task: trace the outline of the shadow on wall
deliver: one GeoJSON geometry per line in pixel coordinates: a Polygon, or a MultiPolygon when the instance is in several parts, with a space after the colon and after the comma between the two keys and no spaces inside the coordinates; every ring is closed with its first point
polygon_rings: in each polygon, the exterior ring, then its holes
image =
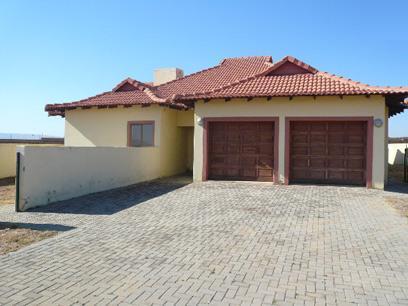
{"type": "Polygon", "coordinates": [[[393,163],[395,165],[403,165],[404,161],[404,158],[405,152],[401,151],[403,150],[397,149],[396,152],[393,163]]]}
{"type": "Polygon", "coordinates": [[[182,176],[178,177],[173,177],[135,184],[129,186],[91,194],[71,199],[53,203],[46,206],[42,206],[26,210],[29,212],[56,213],[95,215],[111,215],[118,212],[173,191],[191,183],[191,177],[182,176]]]}
{"type": "Polygon", "coordinates": [[[385,188],[386,191],[394,192],[399,193],[408,194],[408,183],[403,183],[404,177],[404,166],[401,164],[388,164],[388,178],[389,176],[388,184],[385,188]]]}

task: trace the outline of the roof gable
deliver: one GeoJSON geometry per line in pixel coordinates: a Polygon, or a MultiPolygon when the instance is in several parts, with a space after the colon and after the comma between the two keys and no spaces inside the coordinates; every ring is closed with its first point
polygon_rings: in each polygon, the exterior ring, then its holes
{"type": "Polygon", "coordinates": [[[130,91],[138,90],[137,87],[136,87],[128,82],[127,82],[123,84],[122,85],[113,91],[117,92],[121,92],[130,91]]]}
{"type": "Polygon", "coordinates": [[[131,78],[127,78],[121,82],[112,89],[112,92],[121,92],[137,90],[142,91],[146,88],[150,87],[150,86],[146,84],[139,81],[135,80],[131,78]]]}
{"type": "Polygon", "coordinates": [[[318,72],[318,70],[307,64],[291,56],[287,56],[280,61],[274,64],[264,75],[268,76],[279,75],[287,75],[304,74],[309,73],[314,74],[318,72]]]}
{"type": "Polygon", "coordinates": [[[302,74],[311,73],[309,70],[305,69],[304,68],[297,65],[289,62],[285,62],[285,63],[276,68],[268,73],[267,76],[278,75],[287,75],[302,74]]]}

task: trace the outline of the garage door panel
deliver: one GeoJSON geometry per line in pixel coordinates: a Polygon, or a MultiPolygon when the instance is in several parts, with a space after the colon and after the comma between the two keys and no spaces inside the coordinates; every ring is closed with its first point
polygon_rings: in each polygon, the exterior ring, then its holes
{"type": "Polygon", "coordinates": [[[325,146],[323,145],[318,145],[318,146],[310,144],[312,145],[309,148],[309,150],[310,154],[308,155],[324,155],[326,151],[325,146]]]}
{"type": "Polygon", "coordinates": [[[365,177],[364,172],[356,172],[350,171],[347,173],[348,177],[346,178],[352,182],[357,183],[363,181],[361,180],[365,180],[365,177]]]}
{"type": "Polygon", "coordinates": [[[347,162],[347,167],[351,169],[359,169],[364,170],[365,166],[365,160],[363,159],[349,159],[347,162]]]}
{"type": "Polygon", "coordinates": [[[258,172],[258,176],[261,177],[270,178],[269,180],[271,181],[273,177],[273,170],[271,169],[272,170],[264,169],[259,169],[258,172]]]}
{"type": "Polygon", "coordinates": [[[317,181],[320,181],[325,179],[325,171],[323,170],[311,170],[309,171],[310,175],[310,179],[311,178],[317,181]]]}
{"type": "Polygon", "coordinates": [[[236,167],[231,167],[225,168],[225,171],[224,176],[233,177],[239,177],[240,175],[240,167],[238,166],[236,167]]]}
{"type": "Polygon", "coordinates": [[[328,168],[337,168],[339,169],[344,168],[345,163],[345,159],[329,159],[328,158],[327,163],[328,168]]]}
{"type": "Polygon", "coordinates": [[[239,149],[240,149],[238,144],[233,143],[229,143],[228,146],[228,150],[227,152],[231,154],[232,153],[238,154],[239,153],[239,149]]]}
{"type": "Polygon", "coordinates": [[[239,157],[235,155],[229,155],[224,159],[226,164],[229,166],[234,166],[239,167],[240,163],[239,157]]]}
{"type": "Polygon", "coordinates": [[[292,163],[293,168],[307,168],[309,163],[308,160],[308,158],[295,158],[291,160],[291,165],[292,163]]]}
{"type": "Polygon", "coordinates": [[[291,141],[297,144],[307,144],[308,142],[308,136],[305,132],[304,134],[293,134],[291,138],[292,138],[291,141]]]}
{"type": "MultiPolygon", "coordinates": [[[[270,132],[270,127],[269,129],[268,127],[266,131],[262,130],[260,135],[259,136],[259,142],[262,143],[273,143],[274,139],[274,135],[271,135],[270,132]]],[[[263,128],[265,128],[264,126],[263,128]]]]}
{"type": "Polygon", "coordinates": [[[308,170],[300,169],[293,168],[291,171],[292,176],[297,178],[297,181],[301,182],[303,178],[303,180],[308,178],[309,176],[308,170]]]}
{"type": "MultiPolygon", "coordinates": [[[[326,131],[326,124],[323,122],[310,122],[309,125],[310,131],[313,132],[319,132],[326,131]]],[[[307,124],[306,125],[307,127],[307,124]]]]}
{"type": "Polygon", "coordinates": [[[345,148],[341,146],[335,145],[337,146],[330,146],[329,144],[328,149],[328,155],[331,156],[341,156],[345,154],[345,148]]]}
{"type": "Polygon", "coordinates": [[[346,141],[345,134],[343,133],[338,133],[334,134],[328,134],[328,143],[331,144],[344,144],[346,141]]]}
{"type": "Polygon", "coordinates": [[[274,122],[210,122],[209,127],[209,138],[208,159],[209,163],[208,170],[208,177],[215,179],[226,179],[259,180],[272,181],[273,177],[274,133],[274,122]],[[218,145],[216,140],[223,139],[223,143],[224,147],[218,145]],[[219,155],[224,155],[222,160],[219,155]],[[220,160],[224,161],[220,165],[220,160]]]}
{"type": "Polygon", "coordinates": [[[328,132],[343,132],[345,128],[345,123],[343,122],[330,122],[332,123],[328,125],[328,132]]]}
{"type": "Polygon", "coordinates": [[[303,123],[301,122],[293,122],[291,128],[292,131],[295,132],[303,132],[305,131],[305,127],[303,123]]]}
{"type": "Polygon", "coordinates": [[[291,150],[293,156],[294,155],[307,155],[308,153],[308,146],[306,145],[300,145],[302,146],[296,145],[298,146],[293,146],[291,150]]]}
{"type": "Polygon", "coordinates": [[[246,144],[248,145],[242,145],[241,149],[241,153],[244,154],[259,154],[259,148],[257,144],[255,145],[250,145],[246,144]]]}
{"type": "Polygon", "coordinates": [[[348,147],[346,150],[346,154],[350,156],[363,156],[365,153],[365,148],[360,146],[358,147],[348,147]]]}
{"type": "Polygon", "coordinates": [[[226,161],[226,160],[224,156],[217,155],[213,155],[210,159],[211,166],[212,165],[221,165],[227,162],[226,161]]]}
{"type": "Polygon", "coordinates": [[[218,176],[220,177],[224,175],[223,168],[220,168],[212,166],[213,167],[209,167],[211,168],[209,169],[214,177],[218,177],[218,176]]]}
{"type": "Polygon", "coordinates": [[[273,145],[272,147],[270,144],[271,143],[262,143],[264,144],[260,144],[258,148],[259,148],[259,154],[262,155],[273,155],[274,151],[273,145]]]}
{"type": "Polygon", "coordinates": [[[310,160],[309,167],[316,168],[320,168],[324,169],[325,167],[325,159],[319,158],[310,158],[310,160]]]}
{"type": "Polygon", "coordinates": [[[312,143],[321,144],[325,142],[326,136],[325,134],[311,134],[310,137],[310,142],[312,143]]]}
{"type": "Polygon", "coordinates": [[[218,153],[222,154],[227,152],[226,147],[226,145],[222,143],[213,143],[213,151],[214,153],[218,153]]]}
{"type": "Polygon", "coordinates": [[[291,122],[290,128],[290,174],[289,181],[294,182],[357,184],[364,184],[366,177],[366,148],[367,144],[366,135],[366,122],[344,121],[321,121],[317,122],[303,121],[291,122]]]}
{"type": "Polygon", "coordinates": [[[262,157],[264,158],[259,158],[257,165],[259,171],[260,170],[271,170],[272,172],[273,168],[274,160],[272,158],[262,157]]]}
{"type": "Polygon", "coordinates": [[[345,171],[331,171],[329,170],[327,174],[328,176],[328,181],[343,181],[347,179],[345,176],[345,171]]]}
{"type": "Polygon", "coordinates": [[[361,144],[364,140],[365,137],[362,135],[347,135],[347,139],[346,142],[352,144],[361,144]]]}

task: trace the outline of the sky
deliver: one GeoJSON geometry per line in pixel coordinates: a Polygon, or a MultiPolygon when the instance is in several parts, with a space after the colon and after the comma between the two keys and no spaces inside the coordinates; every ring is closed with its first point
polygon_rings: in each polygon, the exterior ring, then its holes
{"type": "MultiPolygon", "coordinates": [[[[3,0],[0,4],[0,133],[22,133],[64,136],[64,120],[59,117],[48,117],[44,110],[45,104],[74,101],[109,90],[126,77],[132,77],[141,81],[151,81],[154,69],[162,67],[179,67],[187,74],[218,64],[225,57],[260,55],[271,55],[275,62],[287,55],[292,55],[319,69],[373,85],[408,86],[408,0],[394,1],[347,1],[248,1],[113,1],[93,0],[85,1],[35,1],[3,0]]],[[[390,136],[408,136],[408,110],[403,113],[390,119],[390,136]]]]}

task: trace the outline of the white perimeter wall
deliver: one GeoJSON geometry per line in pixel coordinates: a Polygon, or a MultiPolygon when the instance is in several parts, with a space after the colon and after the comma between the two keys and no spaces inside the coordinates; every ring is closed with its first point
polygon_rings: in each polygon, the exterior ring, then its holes
{"type": "Polygon", "coordinates": [[[403,160],[405,149],[406,148],[408,148],[408,143],[389,143],[388,146],[388,163],[392,165],[401,165],[403,164],[403,160]]]}
{"type": "MultiPolygon", "coordinates": [[[[14,177],[16,174],[16,147],[19,146],[25,145],[24,143],[0,143],[0,179],[3,178],[14,177]]],[[[25,144],[32,146],[41,146],[39,147],[48,146],[62,146],[62,144],[25,144]]]]}
{"type": "Polygon", "coordinates": [[[45,205],[49,203],[72,198],[87,194],[129,185],[140,182],[154,179],[160,177],[159,151],[157,147],[135,148],[93,147],[42,147],[24,146],[17,149],[21,153],[20,176],[20,193],[19,206],[22,211],[32,207],[45,205]]]}

